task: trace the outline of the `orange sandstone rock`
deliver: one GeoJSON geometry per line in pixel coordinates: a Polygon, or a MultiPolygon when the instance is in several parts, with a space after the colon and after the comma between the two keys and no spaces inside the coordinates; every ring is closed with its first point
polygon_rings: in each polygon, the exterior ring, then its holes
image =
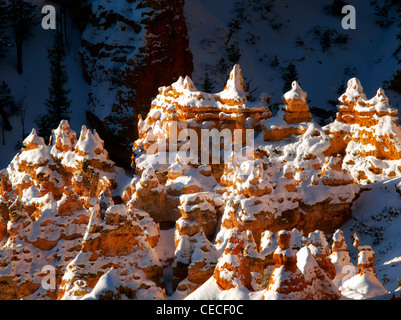
{"type": "Polygon", "coordinates": [[[262,298],[264,300],[306,300],[312,298],[307,290],[307,283],[304,276],[297,266],[297,257],[294,251],[290,247],[290,234],[286,231],[280,231],[277,236],[277,240],[280,246],[275,251],[273,256],[275,263],[275,267],[272,274],[265,292],[262,298]]]}
{"type": "Polygon", "coordinates": [[[282,100],[285,105],[284,109],[286,112],[284,116],[284,120],[289,124],[299,123],[306,121],[311,121],[312,117],[309,111],[309,108],[307,104],[307,94],[302,90],[297,81],[292,82],[292,89],[283,95],[282,100]]]}
{"type": "Polygon", "coordinates": [[[244,236],[243,234],[232,234],[222,256],[219,259],[214,271],[213,276],[220,287],[224,290],[228,290],[235,287],[243,287],[251,289],[251,274],[246,260],[243,253],[244,240],[240,238],[244,236]]]}

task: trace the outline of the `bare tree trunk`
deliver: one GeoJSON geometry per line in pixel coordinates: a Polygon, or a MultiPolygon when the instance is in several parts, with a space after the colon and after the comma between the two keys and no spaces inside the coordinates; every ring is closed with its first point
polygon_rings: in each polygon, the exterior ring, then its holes
{"type": "Polygon", "coordinates": [[[25,118],[27,107],[24,102],[21,102],[20,109],[20,119],[22,130],[22,138],[24,141],[25,135],[25,118]]]}

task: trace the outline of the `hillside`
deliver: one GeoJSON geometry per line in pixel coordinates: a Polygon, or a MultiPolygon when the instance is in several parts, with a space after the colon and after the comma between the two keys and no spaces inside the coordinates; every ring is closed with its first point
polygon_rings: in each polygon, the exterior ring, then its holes
{"type": "MultiPolygon", "coordinates": [[[[395,37],[399,31],[396,5],[390,9],[387,19],[393,23],[381,28],[376,21],[381,21],[375,10],[375,5],[379,6],[390,1],[372,1],[371,5],[364,1],[355,0],[346,2],[356,8],[356,29],[342,30],[341,21],[344,16],[339,12],[335,15],[325,13],[325,6],[331,5],[334,1],[308,1],[304,2],[288,1],[234,1],[228,0],[216,2],[195,0],[186,3],[185,9],[190,39],[190,45],[194,58],[194,72],[192,76],[195,83],[201,86],[207,72],[216,91],[223,86],[231,65],[237,63],[243,67],[245,78],[254,99],[264,90],[272,97],[272,103],[280,103],[284,82],[282,78],[289,63],[293,63],[296,67],[298,78],[289,81],[298,80],[309,93],[310,105],[318,108],[335,110],[329,100],[335,101],[344,88],[349,78],[358,77],[364,85],[368,97],[374,95],[377,88],[383,86],[383,81],[390,80],[397,65],[397,60],[393,55],[400,43],[395,37]],[[240,21],[236,27],[232,26],[234,21],[240,21]],[[221,63],[222,57],[225,63],[221,63]]],[[[398,107],[399,94],[387,92],[395,107],[398,107]]]]}

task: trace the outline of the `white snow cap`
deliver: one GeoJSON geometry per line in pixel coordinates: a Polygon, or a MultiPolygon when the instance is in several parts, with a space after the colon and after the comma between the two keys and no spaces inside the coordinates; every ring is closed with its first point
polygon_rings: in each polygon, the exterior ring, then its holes
{"type": "Polygon", "coordinates": [[[291,90],[287,92],[283,95],[283,98],[286,100],[300,100],[307,101],[307,93],[304,91],[302,89],[297,81],[293,81],[291,90]]]}
{"type": "Polygon", "coordinates": [[[45,144],[44,140],[43,138],[38,136],[35,128],[33,128],[31,132],[25,139],[23,142],[23,146],[27,146],[33,143],[37,145],[38,146],[44,146],[45,144]]]}
{"type": "Polygon", "coordinates": [[[344,240],[344,238],[343,231],[341,229],[337,229],[335,233],[333,235],[333,241],[338,242],[340,242],[344,240]]]}
{"type": "Polygon", "coordinates": [[[186,89],[192,92],[198,92],[198,91],[194,84],[192,80],[189,76],[186,76],[184,79],[183,83],[184,89],[186,89]]]}
{"type": "Polygon", "coordinates": [[[375,259],[375,253],[369,245],[365,245],[363,246],[359,246],[358,248],[360,251],[358,255],[358,265],[368,265],[373,263],[375,259]]]}
{"type": "Polygon", "coordinates": [[[328,254],[329,250],[328,243],[323,232],[319,230],[310,233],[309,234],[307,238],[307,242],[311,251],[313,255],[317,255],[328,254]]]}
{"type": "Polygon", "coordinates": [[[371,99],[366,101],[367,104],[375,106],[375,109],[378,111],[385,111],[392,107],[391,106],[389,103],[389,100],[384,91],[381,87],[377,91],[376,95],[371,99]]]}
{"type": "Polygon", "coordinates": [[[359,79],[355,78],[351,78],[347,83],[347,87],[345,93],[340,96],[339,99],[340,102],[357,102],[361,99],[366,100],[366,96],[362,86],[359,79]]]}
{"type": "Polygon", "coordinates": [[[77,149],[84,152],[84,153],[93,157],[96,157],[97,153],[96,150],[102,151],[103,149],[103,141],[99,136],[95,130],[93,134],[90,129],[89,131],[85,125],[83,125],[81,131],[80,136],[76,146],[77,149]]]}
{"type": "Polygon", "coordinates": [[[77,141],[77,139],[75,131],[71,130],[70,131],[70,126],[68,121],[66,120],[62,120],[59,125],[57,129],[53,130],[52,129],[52,133],[51,144],[55,144],[57,139],[61,139],[60,140],[63,146],[68,146],[69,150],[73,150],[77,141]]]}
{"type": "Polygon", "coordinates": [[[175,89],[177,92],[181,92],[182,93],[185,91],[195,92],[199,92],[195,86],[192,80],[189,76],[185,76],[185,78],[184,78],[181,76],[180,76],[177,81],[172,84],[171,83],[171,87],[175,89]]]}
{"type": "Polygon", "coordinates": [[[230,99],[242,101],[247,101],[248,95],[240,66],[237,63],[233,68],[226,83],[224,90],[220,94],[221,99],[230,99]]]}
{"type": "Polygon", "coordinates": [[[281,235],[287,235],[290,233],[286,230],[279,230],[281,231],[277,232],[277,237],[281,235]]]}

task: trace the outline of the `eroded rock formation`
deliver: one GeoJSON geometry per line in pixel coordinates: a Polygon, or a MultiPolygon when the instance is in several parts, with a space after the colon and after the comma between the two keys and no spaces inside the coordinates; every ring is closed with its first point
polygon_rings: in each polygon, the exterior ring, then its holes
{"type": "Polygon", "coordinates": [[[204,230],[207,236],[212,235],[214,217],[222,216],[221,230],[236,228],[252,231],[256,243],[260,244],[261,234],[266,230],[277,231],[296,227],[306,234],[318,228],[327,232],[340,225],[350,217],[352,203],[364,187],[360,184],[384,179],[398,174],[400,134],[396,119],[396,110],[389,105],[382,88],[372,100],[366,100],[358,79],[350,79],[346,93],[340,97],[339,113],[335,122],[322,128],[312,121],[307,103],[307,95],[295,81],[291,90],[283,95],[283,106],[273,118],[264,94],[258,102],[249,102],[239,65],[233,68],[223,92],[215,94],[199,92],[189,77],[181,78],[170,86],[161,88],[146,119],[139,121],[139,139],[135,142],[133,162],[138,175],[126,192],[126,198],[131,199],[137,207],[149,212],[157,222],[176,221],[179,232],[192,234],[201,228],[203,218],[211,221],[210,230],[204,230]],[[188,197],[187,193],[198,202],[208,194],[212,195],[203,205],[207,212],[183,204],[188,197]],[[201,139],[207,137],[202,130],[211,130],[208,135],[217,136],[217,140],[211,139],[211,148],[206,156],[203,152],[206,145],[201,139]],[[364,172],[370,179],[361,180],[357,163],[365,166],[364,172]],[[377,142],[370,147],[363,137],[365,130],[370,132],[370,140],[377,142]],[[384,138],[388,143],[387,151],[380,152],[378,145],[384,138]],[[386,174],[367,165],[380,162],[380,168],[386,168],[386,174]],[[359,144],[365,145],[373,151],[361,154],[359,144]],[[363,121],[366,112],[374,119],[374,123],[363,121]],[[213,146],[225,151],[214,154],[213,146]],[[253,137],[251,145],[246,143],[248,137],[253,137]],[[231,139],[228,148],[225,139],[231,139]],[[185,152],[179,149],[186,144],[185,152]],[[191,215],[184,210],[194,210],[191,215]]]}
{"type": "Polygon", "coordinates": [[[280,231],[277,236],[277,240],[279,245],[277,249],[275,250],[273,258],[275,263],[275,267],[269,281],[266,291],[263,296],[263,300],[309,300],[313,298],[308,291],[308,285],[303,273],[300,270],[297,265],[297,256],[294,250],[290,249],[290,234],[286,231],[280,231]]]}
{"type": "MultiPolygon", "coordinates": [[[[0,279],[4,285],[0,290],[0,297],[6,299],[32,298],[67,299],[133,298],[142,299],[165,299],[167,286],[181,296],[199,297],[236,291],[244,296],[271,299],[339,299],[338,287],[345,288],[344,266],[352,267],[344,238],[339,230],[334,234],[332,252],[325,237],[350,218],[352,204],[361,191],[369,187],[370,182],[386,180],[401,173],[401,137],[396,113],[380,88],[375,98],[367,100],[358,79],[350,79],[346,92],[339,99],[337,120],[322,128],[311,119],[306,94],[295,81],[291,90],[283,95],[283,104],[274,116],[269,108],[269,100],[264,93],[257,101],[250,101],[244,83],[241,68],[235,65],[223,90],[215,94],[198,91],[189,76],[181,77],[171,85],[160,88],[147,116],[138,120],[138,139],[134,142],[132,160],[134,172],[129,176],[111,160],[102,140],[96,131],[83,127],[78,137],[65,120],[53,132],[48,146],[34,129],[24,142],[24,148],[0,174],[0,279]],[[54,266],[56,289],[52,290],[40,283],[47,273],[45,266],[54,266]],[[160,231],[169,232],[172,227],[175,235],[167,243],[160,244],[160,231]],[[174,252],[161,263],[162,246],[175,248],[174,252]]],[[[371,251],[366,248],[358,265],[364,273],[360,276],[372,278],[374,273],[371,251]]],[[[369,294],[376,295],[384,291],[372,290],[369,294]]]]}
{"type": "Polygon", "coordinates": [[[358,265],[360,268],[360,272],[354,276],[347,280],[342,283],[339,289],[343,295],[349,298],[354,299],[364,299],[387,294],[388,292],[383,285],[377,278],[374,264],[375,260],[375,253],[369,245],[359,245],[359,241],[355,245],[359,251],[358,258],[358,265]]]}
{"type": "Polygon", "coordinates": [[[60,298],[74,286],[74,293],[67,293],[72,297],[82,296],[92,290],[102,275],[108,272],[111,267],[122,272],[121,287],[127,296],[145,296],[148,288],[156,297],[163,297],[164,293],[161,288],[153,290],[160,279],[161,269],[157,258],[149,258],[147,262],[139,257],[152,256],[151,244],[156,245],[158,230],[146,212],[123,205],[114,205],[113,197],[118,200],[118,180],[125,173],[110,160],[101,140],[95,131],[90,130],[83,126],[79,138],[69,126],[67,121],[62,121],[57,129],[53,130],[49,145],[45,145],[43,137],[38,137],[34,129],[24,141],[24,148],[14,158],[8,167],[1,171],[1,185],[0,194],[2,247],[0,251],[0,278],[3,284],[0,290],[0,299],[53,299],[60,298]],[[128,285],[130,291],[123,285],[132,281],[129,277],[138,277],[137,281],[142,293],[133,293],[133,285],[128,285]],[[43,286],[42,281],[49,273],[54,281],[47,286],[43,286]]]}

